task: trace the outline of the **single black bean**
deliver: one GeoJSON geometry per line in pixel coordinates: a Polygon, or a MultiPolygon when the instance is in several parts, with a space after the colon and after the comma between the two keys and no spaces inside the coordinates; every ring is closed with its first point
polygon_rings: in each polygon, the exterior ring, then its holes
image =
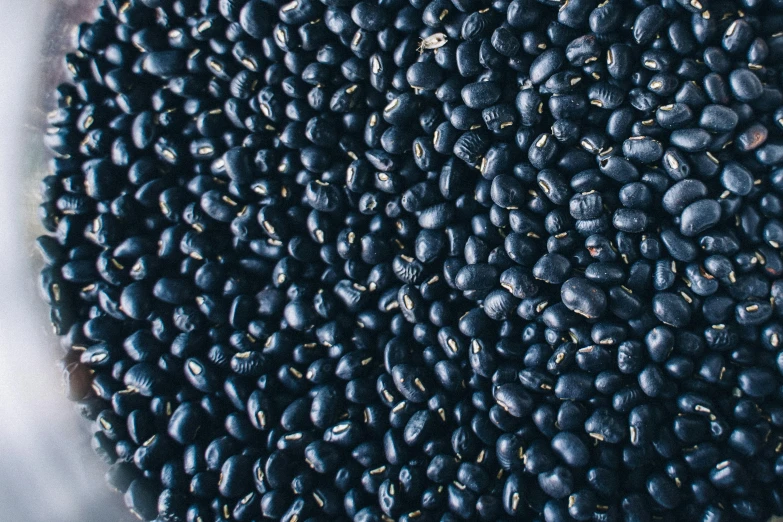
{"type": "Polygon", "coordinates": [[[633,36],[638,44],[643,45],[654,39],[657,33],[662,29],[666,22],[666,13],[659,5],[653,5],[647,7],[639,13],[634,22],[633,27],[633,36]]]}
{"type": "Polygon", "coordinates": [[[635,209],[618,209],[613,215],[612,222],[614,227],[619,230],[624,232],[639,233],[645,230],[648,224],[648,219],[647,215],[644,211],[635,209]]]}
{"type": "Polygon", "coordinates": [[[720,175],[721,183],[725,189],[734,194],[744,196],[750,193],[753,185],[753,177],[749,170],[739,163],[734,161],[730,161],[724,165],[720,175]]]}
{"type": "Polygon", "coordinates": [[[735,69],[729,75],[729,84],[732,93],[736,99],[744,102],[756,100],[763,94],[763,87],[761,82],[753,72],[747,69],[735,69]]]}
{"type": "Polygon", "coordinates": [[[736,113],[731,108],[720,105],[707,105],[702,110],[699,121],[699,125],[705,129],[714,132],[726,132],[731,131],[737,126],[739,119],[736,113]]]}
{"type": "Polygon", "coordinates": [[[679,214],[684,210],[686,206],[694,202],[707,196],[707,188],[702,181],[694,179],[684,179],[675,184],[664,194],[662,202],[664,209],[671,214],[675,215],[679,214]]]}
{"type": "Polygon", "coordinates": [[[674,509],[680,504],[681,500],[680,492],[674,482],[660,474],[654,474],[648,478],[646,484],[647,490],[651,497],[660,505],[668,509],[674,509]]]}
{"type": "Polygon", "coordinates": [[[564,66],[566,59],[562,50],[556,48],[554,49],[547,49],[534,60],[530,67],[530,81],[534,84],[539,84],[543,83],[551,76],[564,66]]]}
{"type": "Polygon", "coordinates": [[[551,441],[553,451],[568,465],[572,467],[581,467],[586,465],[589,460],[589,453],[587,447],[582,440],[573,433],[565,432],[560,432],[551,441]]]}
{"type": "Polygon", "coordinates": [[[709,133],[702,129],[691,128],[689,129],[678,129],[672,132],[670,139],[672,144],[687,152],[697,152],[706,150],[711,141],[711,137],[709,133]]]}
{"type": "Polygon", "coordinates": [[[607,303],[606,295],[601,289],[584,278],[574,277],[564,282],[561,288],[561,298],[563,303],[571,310],[590,319],[595,319],[601,316],[606,309],[607,303]]]}
{"type": "Polygon", "coordinates": [[[562,466],[558,466],[550,471],[538,474],[538,483],[542,490],[548,495],[557,499],[568,497],[572,493],[574,485],[573,476],[571,472],[568,468],[562,466]]]}
{"type": "Polygon", "coordinates": [[[682,297],[673,293],[658,293],[653,300],[653,311],[661,322],[677,328],[685,326],[690,322],[691,314],[691,310],[686,300],[682,297]]]}
{"type": "Polygon", "coordinates": [[[654,163],[661,159],[663,152],[661,143],[654,139],[644,136],[640,136],[630,138],[624,141],[622,146],[623,154],[629,159],[643,163],[654,163]]]}

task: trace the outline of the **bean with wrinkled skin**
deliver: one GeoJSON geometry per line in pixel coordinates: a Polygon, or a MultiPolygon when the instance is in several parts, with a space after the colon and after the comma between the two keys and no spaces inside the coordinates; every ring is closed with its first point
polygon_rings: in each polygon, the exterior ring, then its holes
{"type": "Polygon", "coordinates": [[[542,490],[548,495],[554,498],[566,498],[573,490],[573,477],[570,471],[566,468],[562,466],[557,466],[551,471],[542,473],[538,475],[538,483],[542,490]]]}
{"type": "Polygon", "coordinates": [[[641,11],[634,22],[633,29],[633,36],[636,42],[643,45],[653,39],[660,28],[662,28],[666,21],[666,15],[663,9],[657,5],[652,5],[641,11]]]}
{"type": "Polygon", "coordinates": [[[637,233],[642,232],[647,227],[648,219],[644,211],[633,209],[618,209],[613,216],[613,224],[616,229],[626,232],[637,233]]]}
{"type": "Polygon", "coordinates": [[[573,311],[590,319],[595,319],[601,316],[605,310],[607,304],[606,297],[602,290],[585,279],[581,278],[572,278],[561,285],[561,298],[566,306],[573,311]]]}
{"type": "Polygon", "coordinates": [[[651,138],[644,136],[630,138],[622,143],[623,154],[630,159],[643,163],[655,163],[662,157],[663,151],[660,142],[651,138]]]}

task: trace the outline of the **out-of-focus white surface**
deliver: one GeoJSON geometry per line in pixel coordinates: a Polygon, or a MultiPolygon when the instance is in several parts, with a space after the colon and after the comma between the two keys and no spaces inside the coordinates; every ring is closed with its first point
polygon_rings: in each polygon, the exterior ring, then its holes
{"type": "Polygon", "coordinates": [[[34,248],[38,180],[43,176],[39,125],[43,120],[42,79],[45,67],[44,55],[54,53],[57,41],[51,37],[65,29],[57,23],[48,23],[47,15],[57,2],[53,0],[0,0],[4,23],[0,33],[0,521],[39,522],[124,522],[135,519],[126,513],[121,496],[110,492],[102,480],[106,467],[89,447],[89,426],[63,396],[56,360],[60,355],[57,339],[48,330],[47,310],[38,297],[35,276],[41,262],[34,248]]]}

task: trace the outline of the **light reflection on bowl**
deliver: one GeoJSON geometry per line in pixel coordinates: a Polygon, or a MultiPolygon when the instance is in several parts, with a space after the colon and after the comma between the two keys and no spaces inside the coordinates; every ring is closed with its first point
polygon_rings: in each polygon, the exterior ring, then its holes
{"type": "Polygon", "coordinates": [[[56,359],[61,355],[57,340],[48,327],[47,310],[37,294],[36,275],[41,263],[33,245],[34,238],[42,231],[37,224],[38,183],[45,173],[45,155],[40,136],[45,124],[45,112],[51,108],[51,92],[62,71],[62,55],[71,45],[72,20],[83,19],[98,4],[97,0],[82,2],[31,0],[0,0],[0,12],[5,13],[0,37],[0,200],[0,399],[0,520],[34,522],[128,522],[136,519],[127,513],[120,496],[111,492],[102,480],[107,466],[90,449],[90,424],[83,421],[63,395],[56,359]]]}

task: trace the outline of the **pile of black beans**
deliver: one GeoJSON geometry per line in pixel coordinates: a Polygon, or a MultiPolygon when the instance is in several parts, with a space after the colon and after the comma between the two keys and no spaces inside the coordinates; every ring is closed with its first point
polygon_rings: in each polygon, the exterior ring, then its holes
{"type": "Polygon", "coordinates": [[[106,478],[141,519],[163,522],[304,521],[762,521],[783,511],[783,3],[779,0],[303,0],[105,0],[93,22],[77,27],[78,49],[64,58],[72,82],[59,86],[45,141],[54,156],[42,186],[41,220],[50,234],[37,240],[46,264],[39,281],[65,352],[61,363],[68,394],[94,426],[93,448],[111,466],[106,478]]]}

